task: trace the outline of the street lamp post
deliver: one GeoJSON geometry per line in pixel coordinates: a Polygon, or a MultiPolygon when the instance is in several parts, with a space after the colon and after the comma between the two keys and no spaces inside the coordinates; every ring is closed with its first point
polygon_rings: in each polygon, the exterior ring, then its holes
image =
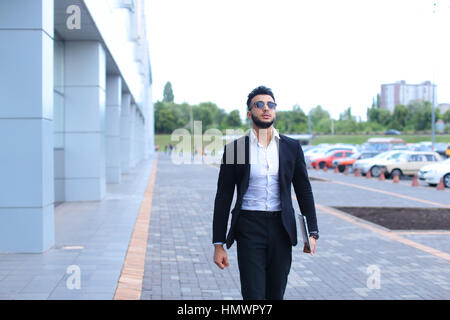
{"type": "MultiPolygon", "coordinates": [[[[433,59],[432,81],[431,85],[432,103],[432,117],[431,121],[432,121],[431,127],[432,143],[432,149],[434,152],[435,148],[435,105],[436,101],[435,96],[435,83],[434,85],[435,79],[435,60],[433,59]]],[[[434,26],[436,17],[435,17],[437,2],[437,0],[433,0],[433,31],[436,30],[434,26]]],[[[435,48],[433,45],[433,50],[435,50],[435,48]]]]}
{"type": "Polygon", "coordinates": [[[308,132],[311,136],[312,133],[311,122],[311,110],[308,114],[308,132]]]}
{"type": "Polygon", "coordinates": [[[432,149],[434,152],[435,148],[435,98],[434,85],[432,82],[432,120],[431,118],[432,124],[432,133],[431,131],[432,137],[432,149]]]}

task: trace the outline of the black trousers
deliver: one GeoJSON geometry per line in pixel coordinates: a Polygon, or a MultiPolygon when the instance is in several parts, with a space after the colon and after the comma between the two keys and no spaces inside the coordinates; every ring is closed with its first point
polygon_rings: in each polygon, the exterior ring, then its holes
{"type": "Polygon", "coordinates": [[[282,225],[281,214],[269,214],[262,211],[248,211],[242,210],[236,228],[237,255],[240,274],[241,292],[244,300],[262,300],[266,299],[275,300],[282,300],[284,295],[292,260],[292,246],[290,242],[288,234],[282,225]]]}

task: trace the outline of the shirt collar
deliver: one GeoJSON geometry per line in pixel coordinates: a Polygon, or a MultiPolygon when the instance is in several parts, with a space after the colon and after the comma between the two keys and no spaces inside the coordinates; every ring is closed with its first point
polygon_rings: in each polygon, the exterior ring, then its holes
{"type": "MultiPolygon", "coordinates": [[[[258,142],[257,139],[255,132],[256,131],[252,128],[251,127],[250,134],[250,139],[251,143],[256,143],[258,142]]],[[[273,127],[272,128],[272,138],[275,137],[279,140],[280,138],[278,131],[273,127]]]]}

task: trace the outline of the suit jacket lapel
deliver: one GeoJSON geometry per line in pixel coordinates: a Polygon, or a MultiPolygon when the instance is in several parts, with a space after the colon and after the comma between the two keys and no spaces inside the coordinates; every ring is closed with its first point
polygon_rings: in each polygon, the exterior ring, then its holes
{"type": "Polygon", "coordinates": [[[284,162],[286,153],[284,149],[286,147],[284,139],[282,135],[280,135],[279,143],[278,143],[279,163],[279,168],[278,173],[279,177],[280,195],[282,194],[282,190],[283,186],[282,179],[285,167],[284,162]]]}
{"type": "Polygon", "coordinates": [[[250,138],[248,133],[245,137],[245,159],[244,170],[244,174],[242,179],[241,196],[243,196],[247,190],[249,185],[250,169],[250,142],[250,138]]]}

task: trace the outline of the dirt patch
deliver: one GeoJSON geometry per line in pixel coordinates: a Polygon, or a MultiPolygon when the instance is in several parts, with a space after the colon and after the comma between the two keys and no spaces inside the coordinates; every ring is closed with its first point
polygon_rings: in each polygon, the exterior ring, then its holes
{"type": "Polygon", "coordinates": [[[409,208],[387,207],[333,207],[339,210],[343,211],[357,217],[393,230],[450,230],[450,209],[436,208],[409,208]]]}

